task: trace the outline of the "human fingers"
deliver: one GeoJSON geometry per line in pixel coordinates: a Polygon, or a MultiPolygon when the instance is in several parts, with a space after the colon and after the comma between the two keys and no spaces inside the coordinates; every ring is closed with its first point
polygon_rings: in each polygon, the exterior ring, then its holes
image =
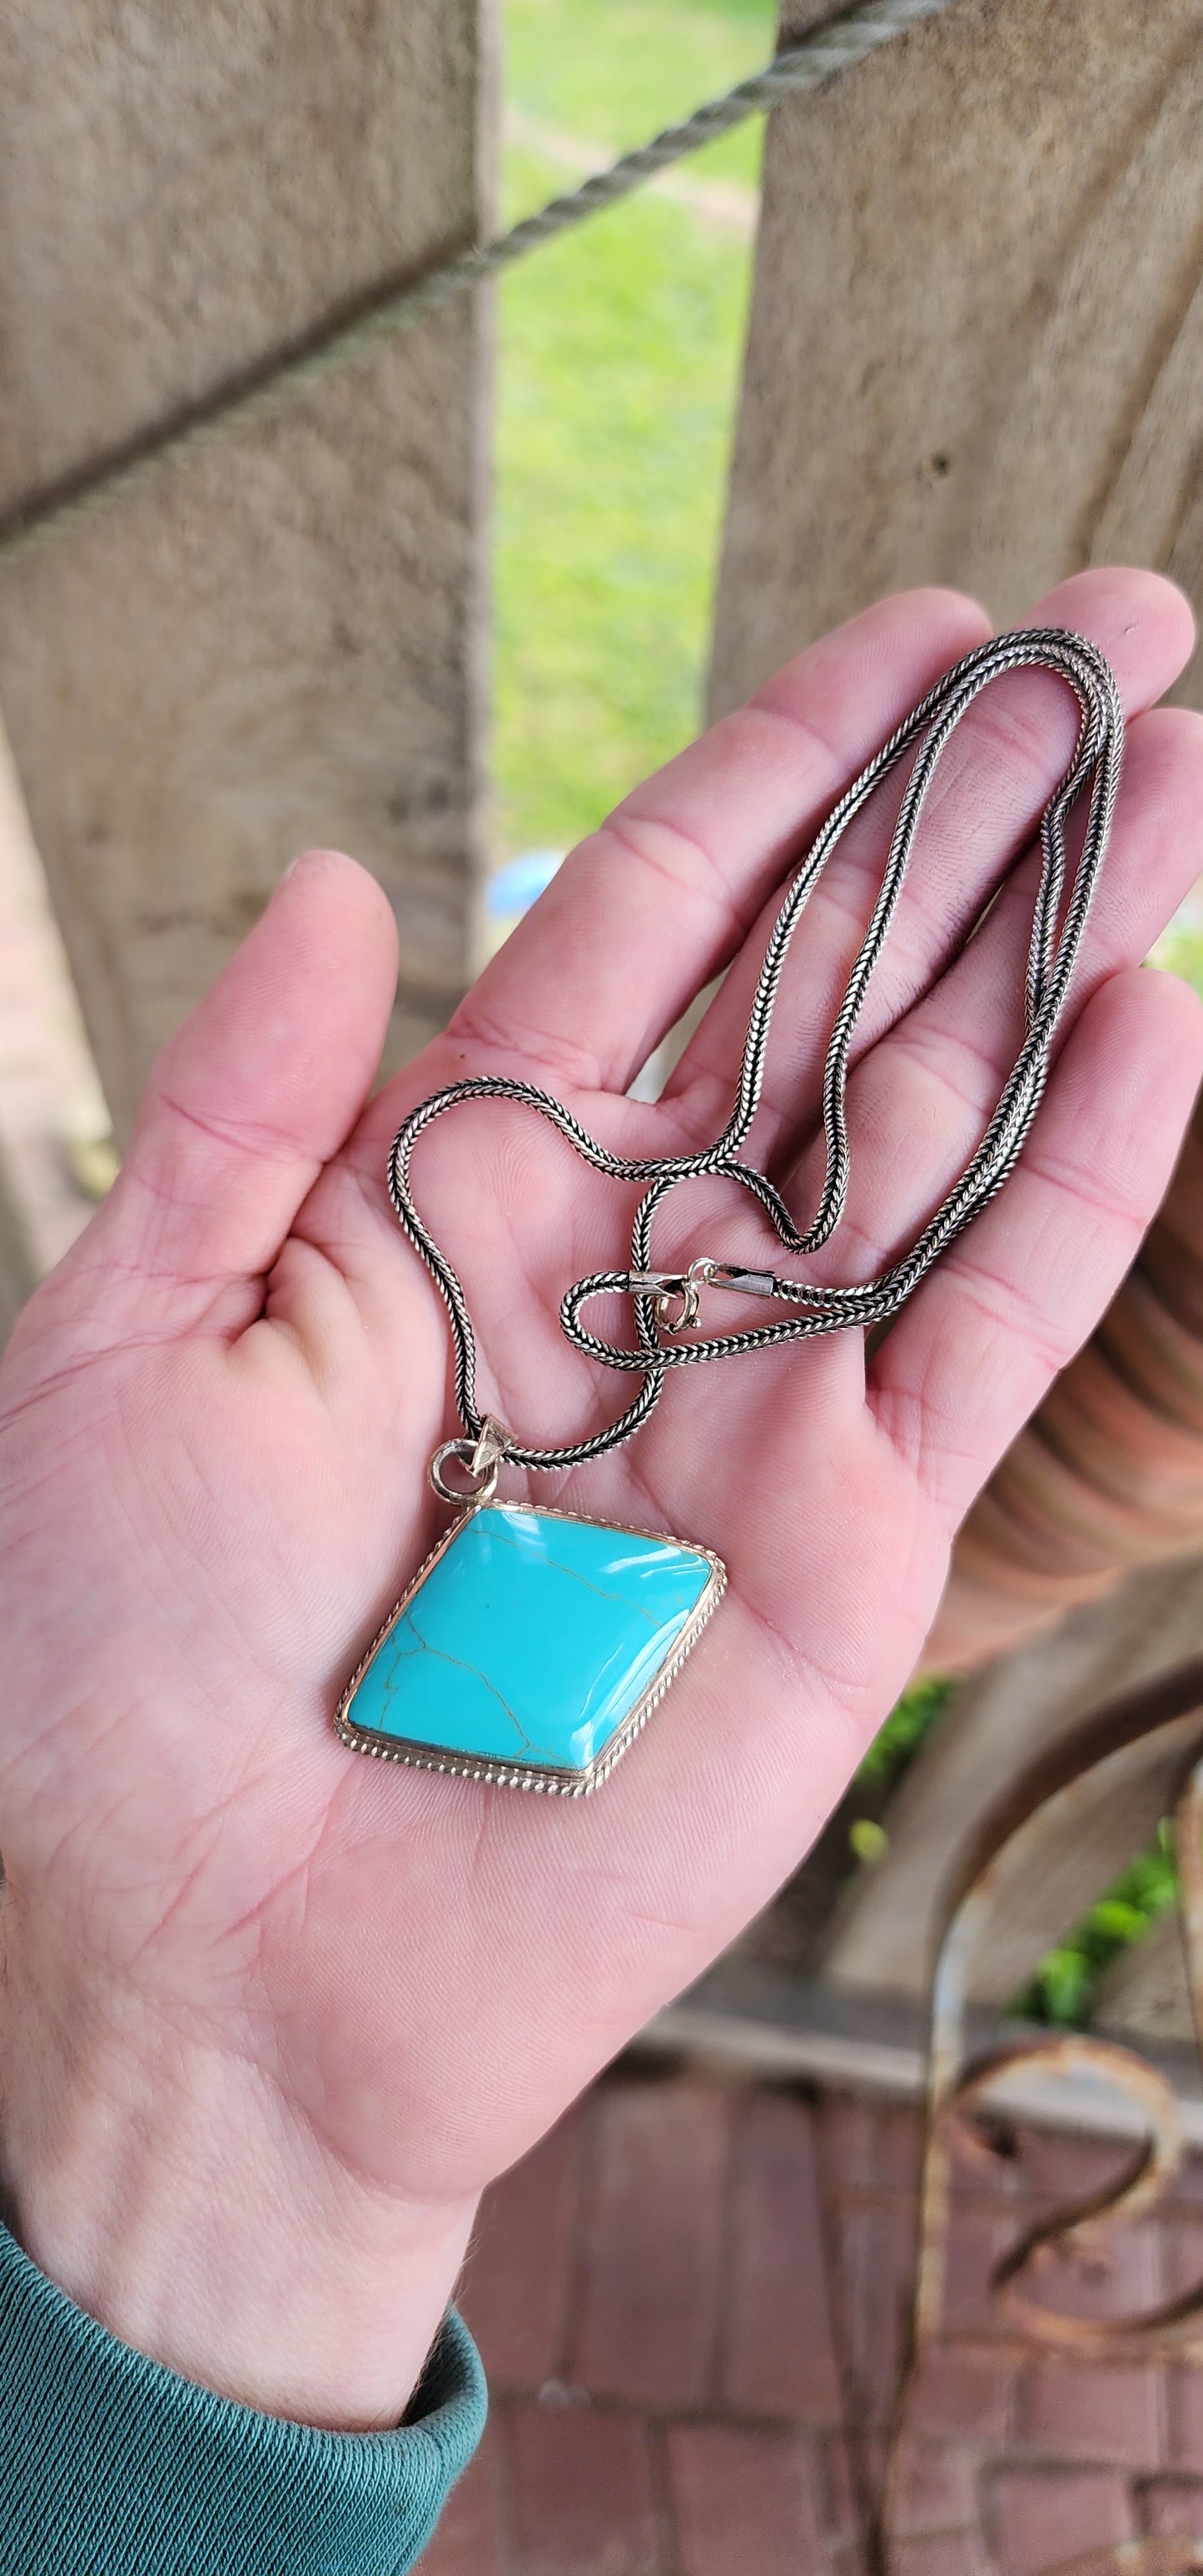
{"type": "MultiPolygon", "coordinates": [[[[1071,757],[1079,714],[1070,691],[1050,672],[1011,673],[990,686],[967,713],[943,756],[924,807],[911,872],[859,1022],[853,1052],[855,1063],[914,1005],[1029,842],[1040,810],[1071,757]]],[[[809,901],[780,998],[756,1137],[758,1159],[779,1154],[814,1129],[829,1032],[880,883],[901,787],[893,782],[856,820],[809,901]]],[[[1128,715],[1153,704],[1182,669],[1193,641],[1193,615],[1179,591],[1156,575],[1122,569],[1087,573],[1057,586],[1024,623],[1071,628],[1095,641],[1111,661],[1128,715]]],[[[776,904],[766,908],[683,1057],[665,1094],[690,1136],[708,1136],[720,1126],[738,1073],[748,1016],[776,904]]]]}
{"type": "Polygon", "coordinates": [[[250,1306],[320,1168],[340,1147],[363,1104],[378,1064],[395,982],[397,933],[386,897],[366,871],[336,852],[310,852],[285,874],[265,913],[204,1000],[170,1042],[152,1071],[119,1179],[83,1241],[82,1256],[118,1312],[156,1301],[172,1326],[205,1311],[223,1287],[256,1283],[250,1306]]]}
{"type": "MultiPolygon", "coordinates": [[[[910,1239],[971,1153],[1005,1077],[1008,1043],[1019,1043],[1018,1009],[1033,892],[1019,869],[964,959],[854,1070],[849,1103],[852,1143],[851,1199],[828,1262],[814,1265],[818,1277],[871,1278],[910,1239]]],[[[488,1204],[491,1171],[503,1177],[516,1231],[531,1259],[536,1222],[548,1248],[535,1295],[505,1317],[505,1345],[516,1366],[572,1275],[615,1259],[614,1231],[565,1249],[575,1209],[596,1204],[561,1145],[549,1144],[538,1122],[476,1112],[454,1155],[422,1171],[423,1200],[440,1240],[464,1247],[470,1300],[496,1312],[497,1279],[474,1263],[474,1238],[464,1236],[461,1210],[488,1204]]],[[[1095,975],[1139,958],[1203,861],[1197,819],[1203,812],[1196,720],[1169,713],[1134,724],[1116,832],[1091,933],[1095,975]]],[[[1081,624],[1100,623],[1120,670],[1144,593],[1153,639],[1123,673],[1130,689],[1159,686],[1189,627],[1189,612],[1168,585],[1123,577],[1068,586],[1054,605],[1081,624]]],[[[701,1249],[758,1262],[760,1222],[750,1206],[714,1184],[713,1230],[699,1235],[699,1201],[694,1197],[656,1238],[659,1256],[701,1249]]],[[[376,1172],[399,1108],[395,1094],[375,1100],[353,1146],[356,1161],[376,1172]]],[[[530,1362],[554,1420],[574,1404],[579,1369],[558,1346],[553,1379],[536,1352],[530,1362]]],[[[416,1097],[472,1067],[470,1054],[453,1061],[448,1041],[439,1064],[410,1067],[399,1086],[416,1097]]],[[[807,1166],[788,1196],[800,1219],[812,1211],[821,1184],[818,1169],[807,1166]]],[[[713,1134],[730,1104],[727,1089],[701,1125],[713,1134]]],[[[1066,739],[1058,760],[1067,759],[1073,732],[1072,701],[1066,692],[1066,739]]],[[[1042,733],[1025,740],[1029,759],[1048,752],[1042,733]]],[[[360,1197],[349,1202],[357,1224],[365,1222],[360,1197]]],[[[735,1309],[722,1320],[734,1330],[743,1319],[735,1309]]],[[[763,1310],[747,1310],[748,1323],[763,1322],[763,1310]]]]}
{"type": "MultiPolygon", "coordinates": [[[[848,1205],[831,1241],[814,1265],[814,1275],[826,1280],[873,1277],[914,1240],[977,1146],[1022,1042],[1024,981],[1039,866],[1034,853],[1010,880],[978,932],[944,976],[860,1062],[848,1090],[850,1179],[848,1205]]],[[[1140,961],[1203,867],[1203,720],[1190,712],[1153,710],[1131,727],[1112,836],[1070,994],[1071,1016],[1107,977],[1140,961]]],[[[803,1221],[820,1194],[825,1155],[817,1137],[784,1187],[787,1201],[803,1221]]]]}
{"type": "Polygon", "coordinates": [[[1170,976],[1129,968],[1098,987],[1071,1034],[1023,1156],[1006,1189],[953,1247],[898,1320],[871,1362],[868,1393],[872,1410],[943,1514],[950,1532],[1057,1373],[1084,1341],[1115,1293],[1165,1192],[1203,1070],[1203,1010],[1193,992],[1170,976]]]}
{"type": "Polygon", "coordinates": [[[924,589],[881,602],[790,662],[745,708],[723,720],[628,798],[576,852],[474,987],[451,1022],[450,1037],[478,1066],[488,1058],[588,1088],[624,1089],[697,992],[725,963],[843,785],[945,667],[989,632],[981,609],[955,593],[924,589]]]}
{"type": "MultiPolygon", "coordinates": [[[[806,1274],[821,1281],[861,1282],[876,1277],[911,1244],[972,1153],[999,1095],[1022,1034],[1022,997],[1036,873],[1034,862],[1019,870],[949,974],[857,1066],[849,1086],[850,1191],[848,1205],[829,1245],[805,1264],[806,1274]]],[[[1203,866],[1203,721],[1182,711],[1155,710],[1132,725],[1113,836],[1079,970],[1081,997],[1142,958],[1157,930],[1203,866]]],[[[808,1407],[826,1390],[845,1401],[854,1388],[859,1335],[814,1347],[806,1374],[808,1407]]],[[[754,1266],[765,1258],[758,1218],[734,1207],[699,1243],[754,1266]]],[[[817,1142],[783,1188],[800,1226],[811,1216],[821,1188],[823,1155],[817,1142]]],[[[764,1309],[749,1307],[744,1316],[732,1300],[732,1324],[761,1322],[764,1309]]],[[[904,1332],[905,1315],[884,1344],[883,1366],[904,1332]]],[[[1011,1177],[1004,1198],[1020,1189],[1020,1176],[1011,1177]]],[[[984,1219],[965,1238],[971,1246],[984,1219]]]]}

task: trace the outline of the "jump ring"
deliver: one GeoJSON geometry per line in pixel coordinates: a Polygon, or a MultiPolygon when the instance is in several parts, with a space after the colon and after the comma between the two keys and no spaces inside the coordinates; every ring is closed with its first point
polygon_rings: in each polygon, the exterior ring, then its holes
{"type": "Polygon", "coordinates": [[[496,1456],[476,1481],[472,1481],[472,1461],[478,1446],[476,1438],[460,1436],[443,1443],[436,1451],[430,1461],[428,1471],[429,1482],[439,1499],[452,1504],[463,1504],[467,1502],[488,1503],[492,1499],[498,1480],[499,1460],[496,1456]],[[464,1470],[469,1480],[465,1489],[448,1484],[443,1472],[444,1462],[453,1457],[464,1470]]]}

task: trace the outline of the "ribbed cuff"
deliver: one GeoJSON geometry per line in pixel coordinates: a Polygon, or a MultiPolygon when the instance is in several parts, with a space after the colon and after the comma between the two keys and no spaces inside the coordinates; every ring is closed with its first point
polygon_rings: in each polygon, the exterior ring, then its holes
{"type": "Polygon", "coordinates": [[[200,2388],[152,2362],[106,2332],[40,2273],[7,2231],[0,2226],[0,2568],[5,2576],[404,2576],[426,2546],[449,2489],[477,2447],[487,2410],[483,2374],[472,2342],[455,2312],[449,2313],[402,2428],[382,2435],[342,2435],[271,2419],[200,2388]]]}

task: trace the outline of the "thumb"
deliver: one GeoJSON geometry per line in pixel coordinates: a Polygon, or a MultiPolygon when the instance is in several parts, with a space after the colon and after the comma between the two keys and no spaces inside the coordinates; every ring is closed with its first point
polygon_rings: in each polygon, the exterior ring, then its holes
{"type": "Polygon", "coordinates": [[[320,1168],[339,1149],[363,1108],[378,1067],[395,985],[397,942],[391,907],[376,881],[352,860],[331,851],[313,851],[294,863],[281,880],[262,918],[152,1068],[120,1177],[80,1246],[82,1258],[102,1271],[109,1296],[144,1309],[148,1289],[181,1325],[209,1305],[222,1284],[261,1276],[271,1267],[320,1168]]]}

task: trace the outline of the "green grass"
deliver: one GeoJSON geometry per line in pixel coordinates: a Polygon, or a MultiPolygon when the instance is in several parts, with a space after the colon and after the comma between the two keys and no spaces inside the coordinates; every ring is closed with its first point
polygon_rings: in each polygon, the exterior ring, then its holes
{"type": "MultiPolygon", "coordinates": [[[[562,132],[607,143],[615,155],[644,141],[666,124],[680,120],[705,99],[723,92],[771,57],[775,46],[775,10],[760,0],[505,0],[505,98],[526,115],[562,132]]],[[[707,149],[688,166],[698,173],[756,183],[762,127],[755,119],[707,149]]],[[[540,201],[530,194],[531,174],[510,166],[503,181],[511,219],[540,201]]]]}
{"type": "MultiPolygon", "coordinates": [[[[598,822],[613,802],[697,730],[750,268],[749,241],[701,209],[646,194],[535,255],[501,289],[497,478],[495,684],[496,856],[536,846],[565,847],[598,822]]],[[[572,172],[531,142],[532,128],[617,151],[739,77],[773,50],[773,11],[758,0],[508,0],[506,93],[525,138],[508,149],[504,196],[510,217],[571,182],[572,172]]],[[[759,124],[698,156],[690,173],[754,185],[760,146],[759,124]]]]}

